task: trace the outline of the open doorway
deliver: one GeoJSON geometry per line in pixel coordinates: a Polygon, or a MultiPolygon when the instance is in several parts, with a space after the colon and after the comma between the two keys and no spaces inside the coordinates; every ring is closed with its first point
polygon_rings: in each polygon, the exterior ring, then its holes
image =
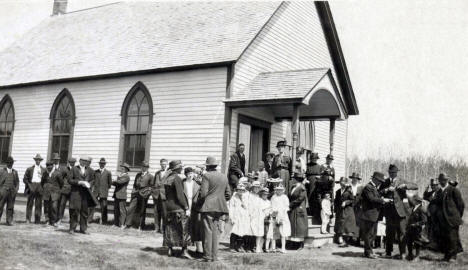
{"type": "Polygon", "coordinates": [[[245,147],[245,151],[246,163],[245,172],[251,172],[257,169],[257,165],[259,161],[264,161],[266,152],[269,150],[271,124],[267,122],[256,119],[242,115],[239,115],[238,134],[238,143],[244,143],[245,147]]]}

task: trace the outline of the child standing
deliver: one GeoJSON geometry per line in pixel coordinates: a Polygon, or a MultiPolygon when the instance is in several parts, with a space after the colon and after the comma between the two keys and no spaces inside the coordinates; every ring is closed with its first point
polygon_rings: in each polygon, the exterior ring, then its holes
{"type": "Polygon", "coordinates": [[[322,234],[326,234],[328,233],[328,229],[327,228],[330,222],[330,218],[332,214],[331,207],[331,198],[330,193],[326,193],[325,192],[324,197],[321,202],[321,222],[322,220],[321,228],[321,232],[322,234]]]}
{"type": "Polygon", "coordinates": [[[247,234],[250,229],[250,225],[249,214],[247,208],[247,204],[245,203],[246,197],[246,189],[243,183],[237,185],[236,191],[233,195],[228,204],[229,208],[229,216],[232,227],[231,231],[230,240],[230,245],[231,251],[244,252],[242,245],[243,245],[243,236],[247,234]]]}
{"type": "Polygon", "coordinates": [[[264,236],[266,236],[268,228],[268,224],[265,223],[266,218],[270,215],[271,211],[271,203],[268,199],[268,195],[269,191],[268,188],[262,188],[259,193],[260,200],[258,202],[256,209],[257,214],[256,214],[258,222],[255,229],[254,229],[256,237],[256,253],[261,253],[264,240],[264,236]]]}
{"type": "MultiPolygon", "coordinates": [[[[281,253],[286,253],[286,238],[291,235],[291,228],[290,221],[288,216],[289,206],[289,201],[288,197],[284,193],[284,186],[281,184],[274,188],[275,192],[271,199],[271,204],[274,218],[273,223],[273,229],[277,228],[279,236],[281,239],[281,253]]],[[[269,231],[267,241],[273,239],[272,244],[272,250],[276,250],[276,245],[274,231],[272,232],[269,231]]]]}
{"type": "Polygon", "coordinates": [[[258,169],[255,173],[255,174],[258,178],[258,180],[263,188],[263,186],[266,186],[267,182],[267,180],[269,177],[268,173],[265,168],[265,165],[263,161],[259,161],[258,164],[258,169]]]}
{"type": "Polygon", "coordinates": [[[244,249],[248,252],[255,252],[256,240],[256,236],[263,236],[264,232],[264,217],[260,213],[261,209],[260,208],[260,202],[261,200],[259,196],[259,191],[261,190],[261,186],[259,181],[252,181],[250,192],[248,193],[247,210],[248,210],[250,223],[248,225],[250,230],[244,237],[244,249]]]}
{"type": "Polygon", "coordinates": [[[417,195],[408,198],[409,203],[413,208],[408,220],[408,224],[406,234],[406,242],[408,250],[407,260],[418,260],[419,256],[420,246],[423,244],[427,244],[429,241],[422,236],[423,228],[427,223],[427,214],[422,206],[422,199],[417,195]],[[413,256],[413,247],[415,249],[415,253],[413,256]]]}

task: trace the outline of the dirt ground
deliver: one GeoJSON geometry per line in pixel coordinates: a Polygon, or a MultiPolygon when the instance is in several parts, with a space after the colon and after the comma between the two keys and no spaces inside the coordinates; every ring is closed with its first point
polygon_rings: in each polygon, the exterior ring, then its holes
{"type": "MultiPolygon", "coordinates": [[[[420,262],[413,262],[383,259],[370,260],[362,257],[362,248],[354,247],[340,248],[335,245],[328,245],[322,248],[306,249],[299,251],[290,251],[286,254],[254,254],[250,253],[242,254],[229,252],[227,240],[223,240],[220,247],[220,262],[207,263],[172,257],[168,257],[166,249],[162,247],[162,235],[153,231],[123,230],[114,227],[95,224],[91,224],[89,228],[90,235],[75,234],[70,236],[67,232],[68,223],[57,229],[43,224],[37,225],[24,223],[24,207],[19,206],[15,212],[16,226],[5,226],[3,219],[0,228],[0,269],[190,269],[243,269],[247,267],[251,269],[367,269],[437,269],[441,268],[456,269],[468,269],[468,252],[464,252],[458,256],[457,262],[450,264],[437,261],[442,255],[423,250],[420,262]]],[[[467,225],[460,230],[465,249],[468,249],[468,239],[467,225]]]]}

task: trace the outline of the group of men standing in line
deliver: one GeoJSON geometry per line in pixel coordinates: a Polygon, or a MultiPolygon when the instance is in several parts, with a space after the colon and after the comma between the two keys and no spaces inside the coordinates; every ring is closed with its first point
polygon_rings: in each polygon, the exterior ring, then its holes
{"type": "MultiPolygon", "coordinates": [[[[69,203],[70,231],[73,235],[79,223],[80,227],[79,232],[87,234],[87,223],[93,221],[96,206],[100,206],[101,214],[99,222],[105,225],[108,221],[108,204],[107,200],[111,186],[115,186],[113,197],[114,201],[114,225],[122,228],[127,227],[137,227],[141,229],[145,226],[145,218],[148,199],[152,196],[154,203],[155,230],[160,233],[164,223],[165,211],[165,194],[163,182],[167,170],[168,162],[164,159],[160,160],[161,169],[156,172],[154,177],[148,171],[149,165],[145,162],[140,171],[135,177],[129,209],[126,205],[127,197],[127,187],[130,181],[129,172],[131,167],[125,163],[121,165],[122,173],[113,181],[111,171],[106,168],[106,158],[101,158],[99,162],[99,169],[94,170],[90,166],[92,158],[85,156],[81,157],[77,166],[75,158],[69,158],[67,166],[60,166],[60,156],[55,152],[50,161],[46,162],[46,169],[40,165],[43,159],[39,153],[34,158],[34,165],[26,169],[23,179],[25,186],[24,192],[27,197],[26,214],[26,223],[31,223],[34,209],[34,223],[40,224],[43,208],[46,223],[56,227],[61,224],[67,204],[69,203]]],[[[19,186],[19,179],[18,172],[13,168],[14,160],[9,156],[6,160],[6,167],[0,172],[0,220],[6,203],[7,212],[6,224],[10,226],[14,224],[13,214],[15,201],[19,186]]]]}

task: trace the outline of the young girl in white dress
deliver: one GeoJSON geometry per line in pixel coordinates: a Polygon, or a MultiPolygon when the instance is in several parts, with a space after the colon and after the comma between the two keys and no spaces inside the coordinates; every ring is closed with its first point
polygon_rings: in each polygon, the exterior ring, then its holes
{"type": "Polygon", "coordinates": [[[232,251],[243,252],[243,237],[250,232],[250,221],[249,214],[247,206],[246,197],[246,189],[243,183],[237,185],[236,191],[233,195],[228,204],[229,212],[229,218],[232,226],[230,238],[230,246],[232,251]]]}
{"type": "Polygon", "coordinates": [[[274,230],[269,230],[267,236],[267,249],[270,240],[272,244],[272,249],[269,251],[275,251],[276,247],[275,235],[274,231],[276,226],[279,236],[281,239],[281,253],[286,253],[286,238],[291,235],[291,227],[289,218],[288,213],[289,209],[289,201],[288,197],[284,193],[284,188],[281,184],[275,188],[275,194],[271,197],[272,217],[272,222],[270,222],[271,226],[269,227],[274,230]]]}

